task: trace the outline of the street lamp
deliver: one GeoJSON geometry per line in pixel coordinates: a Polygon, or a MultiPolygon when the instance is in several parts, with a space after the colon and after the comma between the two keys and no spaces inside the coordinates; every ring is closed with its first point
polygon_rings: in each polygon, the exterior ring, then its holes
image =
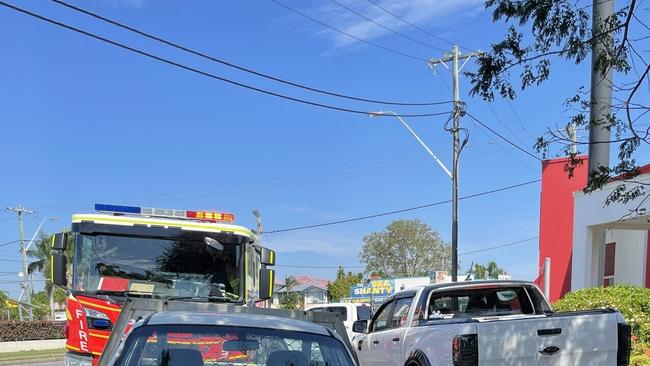
{"type": "MultiPolygon", "coordinates": [[[[33,310],[31,300],[33,289],[33,282],[30,275],[28,283],[27,253],[33,242],[46,220],[56,220],[56,217],[47,217],[42,220],[38,226],[34,234],[26,246],[21,239],[21,247],[20,249],[22,257],[23,271],[23,281],[21,294],[19,299],[19,303],[26,304],[28,307],[29,320],[33,319],[33,310]]],[[[19,312],[20,320],[23,320],[22,316],[22,312],[19,312]]],[[[19,305],[19,311],[20,309],[20,304],[19,305]]],[[[21,237],[22,240],[22,234],[21,237]]]]}
{"type": "MultiPolygon", "coordinates": [[[[457,279],[458,265],[457,231],[457,213],[458,197],[456,193],[456,185],[455,176],[437,157],[431,150],[410,127],[397,113],[390,111],[377,111],[369,113],[369,117],[391,116],[397,118],[402,124],[416,139],[428,153],[440,166],[450,178],[452,182],[452,279],[455,283],[457,279]]],[[[457,168],[455,165],[453,168],[455,173],[457,168]]]]}
{"type": "Polygon", "coordinates": [[[369,117],[393,116],[399,120],[402,124],[414,137],[428,153],[438,164],[445,172],[451,180],[452,174],[449,169],[445,166],[431,150],[421,139],[410,127],[397,113],[390,111],[377,111],[369,113],[369,117]]]}

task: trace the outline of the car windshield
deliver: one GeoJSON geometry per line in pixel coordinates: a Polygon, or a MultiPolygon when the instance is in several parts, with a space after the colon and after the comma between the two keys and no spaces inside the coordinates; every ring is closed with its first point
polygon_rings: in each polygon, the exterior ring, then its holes
{"type": "Polygon", "coordinates": [[[361,306],[357,306],[357,316],[358,320],[367,320],[371,319],[372,315],[372,311],[370,307],[368,306],[363,305],[361,306]]]}
{"type": "Polygon", "coordinates": [[[300,366],[354,366],[351,358],[344,345],[338,340],[332,337],[300,332],[257,328],[193,325],[166,325],[162,326],[146,326],[135,329],[129,336],[114,366],[171,366],[175,365],[194,366],[214,365],[279,366],[289,365],[300,366]]]}
{"type": "Polygon", "coordinates": [[[184,239],[151,238],[110,235],[78,235],[75,247],[76,253],[73,282],[75,291],[91,294],[96,293],[184,297],[215,297],[235,300],[240,298],[240,259],[241,245],[237,244],[234,235],[224,235],[218,240],[201,236],[184,239]]]}

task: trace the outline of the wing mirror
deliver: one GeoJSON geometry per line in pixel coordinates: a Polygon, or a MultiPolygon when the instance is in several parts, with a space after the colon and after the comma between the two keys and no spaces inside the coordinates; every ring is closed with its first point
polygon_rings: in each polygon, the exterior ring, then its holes
{"type": "Polygon", "coordinates": [[[275,264],[275,260],[276,258],[275,251],[272,250],[267,248],[262,247],[261,250],[261,263],[265,265],[272,266],[276,265],[275,264]]]}
{"type": "Polygon", "coordinates": [[[63,287],[67,287],[67,259],[65,255],[65,251],[67,247],[68,238],[67,233],[58,233],[53,235],[52,240],[52,248],[51,263],[50,267],[51,271],[50,275],[52,283],[57,286],[63,287]]]}
{"type": "Polygon", "coordinates": [[[260,268],[259,285],[259,295],[258,293],[259,300],[267,300],[272,298],[273,296],[275,272],[274,270],[265,268],[260,268]]]}
{"type": "Polygon", "coordinates": [[[353,323],[353,329],[352,329],[354,333],[366,333],[367,331],[368,324],[368,320],[358,320],[353,323]]]}

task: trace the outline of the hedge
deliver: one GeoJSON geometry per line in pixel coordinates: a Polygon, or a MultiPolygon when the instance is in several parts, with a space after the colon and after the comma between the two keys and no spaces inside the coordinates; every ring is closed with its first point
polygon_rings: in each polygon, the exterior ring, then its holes
{"type": "MultiPolygon", "coordinates": [[[[617,285],[609,287],[591,288],[583,289],[567,294],[553,305],[556,311],[588,310],[606,308],[614,308],[622,313],[626,321],[632,328],[632,332],[633,354],[650,357],[650,289],[637,287],[629,285],[617,285]]],[[[640,358],[636,362],[646,362],[647,360],[640,358]]],[[[646,363],[637,363],[640,365],[646,365],[646,363]]]]}
{"type": "Polygon", "coordinates": [[[65,322],[37,321],[24,321],[20,322],[16,321],[4,321],[0,323],[0,342],[11,341],[41,340],[56,339],[61,339],[65,338],[64,333],[64,328],[65,322]]]}

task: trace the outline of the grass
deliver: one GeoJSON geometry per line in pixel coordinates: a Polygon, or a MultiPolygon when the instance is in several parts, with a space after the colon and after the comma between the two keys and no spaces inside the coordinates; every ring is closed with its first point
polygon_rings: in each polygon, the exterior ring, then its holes
{"type": "Polygon", "coordinates": [[[11,361],[12,362],[24,360],[41,359],[52,359],[63,358],[65,350],[63,349],[53,349],[51,350],[40,350],[26,351],[16,352],[0,353],[0,364],[4,364],[11,361]]]}

